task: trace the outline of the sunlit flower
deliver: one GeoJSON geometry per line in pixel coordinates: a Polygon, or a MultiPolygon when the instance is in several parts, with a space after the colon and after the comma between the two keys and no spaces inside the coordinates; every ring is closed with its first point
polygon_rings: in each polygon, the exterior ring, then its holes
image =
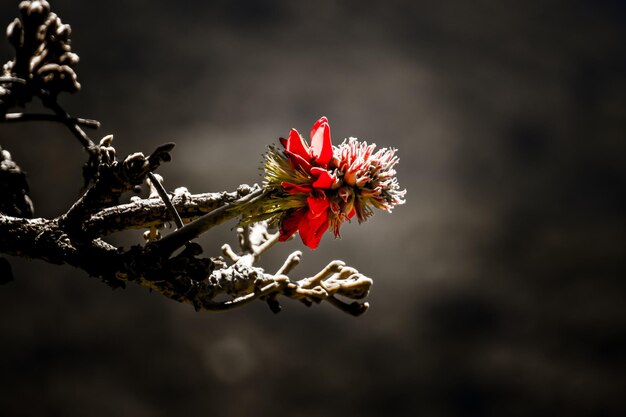
{"type": "Polygon", "coordinates": [[[297,231],[300,235],[303,243],[313,249],[317,247],[325,231],[331,228],[337,238],[342,223],[356,216],[360,223],[373,214],[371,207],[389,211],[397,205],[404,203],[405,190],[400,190],[394,167],[399,160],[395,154],[396,150],[384,148],[375,151],[375,144],[370,145],[351,137],[336,147],[332,145],[328,120],[323,116],[314,125],[310,134],[310,147],[296,130],[292,129],[287,139],[281,138],[282,151],[272,146],[266,155],[264,184],[267,189],[277,190],[276,194],[264,208],[265,217],[278,222],[281,241],[285,241],[297,231]]]}

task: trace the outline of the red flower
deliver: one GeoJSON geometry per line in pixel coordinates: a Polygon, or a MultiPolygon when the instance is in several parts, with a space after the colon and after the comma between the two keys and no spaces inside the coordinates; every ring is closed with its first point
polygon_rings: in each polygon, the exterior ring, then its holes
{"type": "Polygon", "coordinates": [[[297,184],[285,181],[281,182],[282,189],[291,194],[306,194],[306,206],[287,211],[281,220],[279,241],[286,241],[298,230],[304,244],[313,249],[317,247],[324,233],[329,227],[328,209],[330,202],[324,190],[328,190],[338,185],[337,177],[328,171],[328,166],[333,157],[333,151],[330,134],[330,128],[326,117],[322,117],[314,125],[310,133],[311,147],[307,145],[296,129],[292,129],[288,139],[281,138],[281,142],[285,148],[284,152],[290,161],[293,168],[300,171],[310,179],[309,184],[297,184]]]}
{"type": "Polygon", "coordinates": [[[271,146],[265,158],[265,188],[277,190],[263,205],[257,218],[269,219],[280,227],[279,241],[285,241],[298,231],[304,244],[313,249],[317,247],[325,231],[331,228],[337,238],[342,223],[356,216],[360,224],[373,214],[371,207],[389,211],[399,204],[403,204],[406,191],[399,188],[394,167],[399,161],[395,154],[396,150],[384,148],[376,150],[376,145],[350,138],[336,147],[332,145],[328,120],[324,116],[314,124],[310,134],[310,147],[295,129],[291,130],[288,139],[280,138],[284,151],[271,146]]]}

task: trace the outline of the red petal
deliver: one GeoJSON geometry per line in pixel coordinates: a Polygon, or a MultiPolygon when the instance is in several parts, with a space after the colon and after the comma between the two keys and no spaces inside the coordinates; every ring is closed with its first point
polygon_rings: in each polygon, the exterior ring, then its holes
{"type": "Polygon", "coordinates": [[[287,155],[291,162],[293,167],[296,169],[301,169],[306,173],[310,173],[311,169],[311,164],[306,160],[300,156],[291,152],[287,150],[283,151],[287,155]]]}
{"type": "Polygon", "coordinates": [[[323,115],[320,119],[315,122],[310,133],[310,137],[312,138],[322,123],[327,123],[328,125],[328,119],[324,116],[323,115]]]}
{"type": "Polygon", "coordinates": [[[287,139],[282,137],[280,137],[279,140],[280,142],[283,146],[285,149],[287,146],[287,139]]]}
{"type": "Polygon", "coordinates": [[[327,166],[333,156],[333,152],[330,134],[330,128],[326,118],[322,116],[315,124],[311,132],[311,144],[310,153],[314,160],[320,165],[327,166]]]}
{"type": "Polygon", "coordinates": [[[306,210],[305,208],[301,208],[287,213],[281,220],[280,225],[280,230],[279,241],[283,242],[289,239],[298,229],[299,224],[302,219],[305,218],[306,210]]]}
{"type": "Polygon", "coordinates": [[[328,171],[322,168],[317,167],[313,167],[311,170],[311,174],[319,178],[311,185],[316,188],[330,189],[337,178],[333,175],[330,175],[328,171]]]}
{"type": "Polygon", "coordinates": [[[310,158],[308,146],[304,142],[297,130],[292,129],[288,138],[286,146],[286,150],[291,153],[295,154],[308,161],[310,158]]]}
{"type": "Polygon", "coordinates": [[[304,244],[314,250],[319,244],[324,233],[329,228],[329,223],[327,214],[312,218],[311,216],[311,211],[301,219],[298,229],[300,236],[304,244]]]}
{"type": "Polygon", "coordinates": [[[281,182],[281,186],[285,189],[285,191],[291,194],[297,194],[301,193],[304,194],[308,194],[313,191],[312,187],[307,185],[303,185],[303,186],[287,182],[281,182]]]}
{"type": "Polygon", "coordinates": [[[330,202],[326,196],[320,197],[308,196],[307,201],[309,212],[308,217],[314,219],[319,217],[323,215],[327,218],[327,210],[330,206],[330,202]]]}

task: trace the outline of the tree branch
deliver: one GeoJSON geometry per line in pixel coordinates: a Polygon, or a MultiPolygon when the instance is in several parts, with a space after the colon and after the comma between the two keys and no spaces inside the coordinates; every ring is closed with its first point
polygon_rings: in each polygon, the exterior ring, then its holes
{"type": "MultiPolygon", "coordinates": [[[[134,197],[132,202],[102,209],[87,219],[83,224],[83,231],[90,236],[106,236],[112,233],[130,229],[142,229],[154,227],[159,228],[163,227],[168,221],[164,218],[165,206],[161,199],[153,198],[140,199],[134,197]]],[[[184,223],[188,223],[220,207],[233,202],[249,194],[251,190],[247,187],[234,192],[206,193],[193,195],[180,193],[173,196],[172,203],[181,217],[184,223]]]]}
{"type": "Polygon", "coordinates": [[[65,124],[70,123],[80,126],[96,129],[100,127],[100,122],[96,120],[80,118],[71,118],[67,120],[61,118],[57,115],[51,114],[17,113],[8,113],[3,115],[2,122],[19,122],[42,121],[51,121],[65,124]]]}
{"type": "Polygon", "coordinates": [[[277,241],[278,234],[268,234],[266,223],[258,223],[238,229],[242,246],[247,249],[239,256],[226,244],[224,250],[233,262],[230,266],[218,258],[201,258],[202,249],[196,244],[190,244],[179,254],[171,258],[158,256],[146,246],[134,246],[125,252],[99,239],[87,240],[76,238],[65,230],[58,220],[18,218],[0,214],[0,252],[11,255],[44,260],[56,264],[68,264],[79,268],[115,288],[130,282],[143,286],[168,298],[193,305],[197,310],[222,311],[238,307],[258,299],[266,301],[272,310],[278,312],[281,308],[277,298],[282,296],[303,302],[307,307],[325,300],[351,315],[359,315],[367,309],[368,304],[357,301],[367,296],[373,281],[339,261],[333,261],[315,276],[294,281],[287,275],[299,261],[302,252],[296,251],[288,257],[283,266],[274,274],[269,274],[255,264],[263,253],[277,241]],[[350,304],[337,300],[336,295],[356,300],[350,304]],[[216,297],[224,294],[231,297],[228,301],[215,301],[216,297]]]}
{"type": "MultiPolygon", "coordinates": [[[[59,93],[80,91],[75,67],[79,59],[70,46],[71,28],[51,11],[48,1],[20,1],[21,16],[8,25],[6,34],[15,51],[15,57],[4,65],[0,77],[0,122],[51,121],[64,123],[90,156],[82,172],[89,188],[63,215],[53,219],[16,217],[33,215],[25,177],[6,150],[0,149],[0,169],[3,191],[0,201],[0,253],[75,266],[115,288],[134,283],[174,300],[191,304],[198,310],[225,311],[258,300],[265,301],[273,312],[280,311],[279,297],[285,297],[300,301],[308,306],[325,301],[352,315],[362,314],[369,306],[361,301],[368,294],[372,281],[341,261],[332,261],[317,274],[295,281],[290,276],[303,257],[299,250],[291,254],[273,275],[257,265],[262,255],[282,238],[301,230],[309,233],[314,219],[338,225],[356,213],[359,221],[368,215],[368,208],[359,206],[350,197],[367,182],[373,189],[361,190],[361,197],[377,207],[388,208],[403,202],[404,191],[399,191],[393,175],[394,151],[381,150],[372,155],[373,145],[344,143],[343,157],[375,158],[364,170],[349,162],[339,177],[329,169],[329,153],[333,153],[326,118],[321,118],[314,128],[326,134],[320,155],[291,155],[302,159],[295,166],[282,156],[270,156],[265,167],[276,181],[264,181],[264,187],[243,185],[235,192],[190,195],[185,189],[178,189],[171,199],[154,174],[161,163],[170,161],[174,143],[163,144],[147,157],[139,152],[118,160],[109,134],[96,145],[81,127],[98,128],[98,121],[71,117],[57,101],[59,93]],[[238,253],[227,244],[222,247],[224,258],[201,257],[202,247],[190,241],[218,224],[237,217],[248,223],[237,229],[240,246],[238,253]],[[110,233],[130,229],[150,229],[149,237],[156,240],[124,250],[102,240],[110,233]],[[119,205],[120,197],[149,180],[161,198],[131,199],[131,203],[119,205]],[[54,114],[6,113],[13,106],[24,106],[34,98],[40,99],[54,114]],[[304,226],[272,234],[268,232],[268,224],[265,219],[274,224],[300,220],[304,226]],[[159,240],[156,229],[173,220],[178,229],[159,240]],[[326,205],[324,215],[312,211],[309,200],[326,205]],[[280,193],[290,185],[300,196],[281,197],[280,193]],[[300,191],[307,189],[312,194],[308,197],[300,191]],[[315,161],[319,166],[304,168],[315,161]]],[[[0,258],[0,284],[12,277],[11,267],[5,259],[0,258]]],[[[307,245],[314,247],[320,242],[309,239],[307,245]]]]}

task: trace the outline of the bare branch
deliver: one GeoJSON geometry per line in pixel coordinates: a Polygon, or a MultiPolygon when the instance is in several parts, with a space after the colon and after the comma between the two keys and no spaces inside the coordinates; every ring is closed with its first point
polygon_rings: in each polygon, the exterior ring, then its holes
{"type": "Polygon", "coordinates": [[[42,121],[48,121],[64,123],[65,124],[69,122],[79,126],[96,129],[101,126],[99,121],[90,119],[78,118],[71,118],[67,120],[61,118],[57,115],[52,114],[20,113],[8,113],[3,115],[2,122],[19,122],[42,121]]]}
{"type": "MultiPolygon", "coordinates": [[[[83,231],[90,236],[102,236],[128,229],[143,229],[153,227],[161,228],[167,221],[164,217],[165,207],[161,199],[150,198],[146,199],[134,198],[132,202],[103,209],[94,214],[83,223],[83,231]]],[[[233,202],[245,196],[247,189],[235,192],[207,193],[191,195],[180,194],[172,197],[172,203],[181,217],[184,223],[190,222],[222,206],[233,202]]]]}
{"type": "Polygon", "coordinates": [[[221,260],[197,257],[202,251],[198,244],[190,244],[179,254],[171,258],[157,256],[145,247],[136,246],[124,252],[99,239],[87,240],[76,238],[66,232],[58,220],[14,218],[0,213],[0,252],[23,257],[42,259],[52,263],[73,265],[113,287],[123,286],[130,281],[174,300],[191,304],[198,310],[215,311],[229,310],[256,300],[266,300],[274,312],[281,311],[277,299],[281,296],[300,301],[309,306],[326,300],[343,311],[355,315],[362,314],[367,308],[367,303],[356,302],[366,296],[373,281],[338,261],[333,261],[315,276],[296,281],[291,280],[285,273],[295,265],[294,260],[300,257],[299,251],[290,255],[285,263],[289,268],[283,266],[274,274],[265,273],[263,269],[254,265],[262,249],[269,247],[267,243],[276,240],[275,235],[261,232],[265,225],[253,225],[264,238],[255,242],[253,252],[240,255],[232,254],[235,261],[229,266],[221,260]],[[349,304],[339,300],[337,296],[345,297],[356,301],[349,304]],[[215,301],[219,295],[228,295],[230,299],[223,301],[215,301]]]}

